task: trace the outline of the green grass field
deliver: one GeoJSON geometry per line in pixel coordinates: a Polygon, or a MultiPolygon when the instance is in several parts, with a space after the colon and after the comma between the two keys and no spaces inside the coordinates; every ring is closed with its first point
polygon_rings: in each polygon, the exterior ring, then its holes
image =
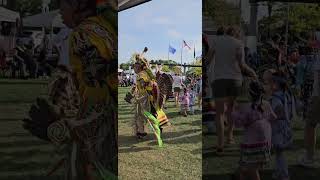
{"type": "Polygon", "coordinates": [[[53,147],[46,142],[34,137],[22,128],[22,119],[26,117],[31,103],[33,103],[36,97],[40,95],[46,96],[46,82],[38,80],[0,80],[0,158],[0,180],[42,180],[46,179],[51,180],[57,180],[61,179],[61,170],[52,176],[50,177],[44,177],[48,170],[57,160],[55,157],[53,147]]]}
{"type": "MultiPolygon", "coordinates": [[[[237,144],[226,147],[224,154],[220,155],[221,156],[216,155],[215,150],[217,139],[215,135],[206,135],[205,136],[203,132],[203,179],[210,180],[227,180],[231,179],[231,174],[237,169],[240,154],[239,149],[239,144],[241,141],[241,135],[244,133],[240,130],[235,130],[235,136],[237,144]]],[[[299,119],[294,121],[293,132],[294,130],[294,141],[292,147],[285,152],[286,156],[288,160],[289,168],[289,172],[292,180],[318,180],[320,176],[320,166],[317,165],[316,169],[307,169],[300,167],[297,163],[297,158],[300,157],[303,152],[302,148],[304,143],[303,136],[303,129],[304,125],[303,121],[299,119]]],[[[272,160],[261,173],[262,175],[262,180],[271,180],[274,167],[274,156],[272,156],[272,160]]],[[[319,151],[320,146],[318,142],[317,148],[319,151]]],[[[204,127],[204,132],[207,130],[204,127]]],[[[318,135],[319,140],[320,135],[318,135]]]]}
{"type": "Polygon", "coordinates": [[[123,99],[129,88],[119,88],[119,122],[118,126],[119,154],[119,173],[120,179],[136,180],[147,179],[159,179],[163,180],[167,179],[178,180],[192,180],[201,179],[202,174],[201,163],[202,165],[201,156],[202,148],[201,135],[202,131],[201,126],[201,115],[199,111],[196,115],[191,115],[187,117],[184,117],[178,114],[178,108],[175,108],[173,102],[166,103],[168,107],[165,111],[173,126],[164,129],[163,137],[165,146],[162,148],[158,148],[154,135],[150,133],[150,128],[146,126],[149,133],[145,140],[139,141],[134,137],[131,124],[133,119],[133,106],[125,102],[123,99]]]}
{"type": "MultiPolygon", "coordinates": [[[[132,131],[131,124],[133,115],[132,106],[124,102],[123,98],[128,89],[123,88],[119,88],[119,173],[120,179],[182,179],[200,179],[202,173],[201,168],[201,115],[199,114],[185,118],[178,115],[178,109],[173,108],[172,102],[168,104],[167,114],[173,125],[164,131],[164,139],[165,147],[160,150],[157,146],[153,134],[149,134],[145,141],[138,142],[132,135],[132,131]]],[[[55,154],[52,145],[37,138],[32,136],[22,128],[22,119],[27,116],[30,106],[38,96],[45,96],[47,91],[45,81],[35,80],[0,80],[0,175],[0,180],[57,180],[62,179],[62,170],[60,170],[50,177],[44,177],[48,171],[59,159],[55,154]]]]}
{"type": "MultiPolygon", "coordinates": [[[[118,128],[119,138],[119,173],[120,179],[175,179],[179,180],[190,179],[201,179],[202,174],[204,179],[225,180],[230,179],[230,176],[238,166],[239,152],[238,144],[227,147],[224,155],[218,157],[215,153],[215,148],[216,136],[208,135],[201,137],[201,115],[199,112],[195,115],[189,116],[185,118],[177,114],[178,109],[174,107],[173,102],[169,102],[166,112],[172,123],[172,126],[164,130],[164,139],[165,147],[160,149],[157,144],[153,135],[148,127],[149,134],[144,141],[137,141],[134,137],[132,131],[131,123],[133,119],[133,107],[122,100],[128,88],[119,88],[119,124],[118,128]],[[203,143],[203,156],[202,153],[202,141],[203,143]]],[[[31,103],[33,103],[36,97],[40,95],[46,96],[46,81],[40,81],[0,80],[0,174],[0,180],[57,180],[62,179],[61,174],[61,170],[49,178],[44,176],[48,171],[58,160],[51,145],[37,138],[33,137],[26,131],[22,127],[21,119],[26,117],[31,103]]],[[[289,164],[291,177],[292,180],[317,180],[320,176],[320,167],[315,169],[305,169],[297,165],[296,158],[302,154],[303,138],[303,122],[296,120],[293,128],[295,136],[293,147],[286,152],[289,164]]],[[[269,180],[271,177],[273,166],[272,161],[269,166],[262,173],[262,179],[269,180]]],[[[235,133],[237,142],[240,142],[242,131],[238,129],[235,133]]],[[[320,149],[319,142],[316,149],[320,149]]]]}

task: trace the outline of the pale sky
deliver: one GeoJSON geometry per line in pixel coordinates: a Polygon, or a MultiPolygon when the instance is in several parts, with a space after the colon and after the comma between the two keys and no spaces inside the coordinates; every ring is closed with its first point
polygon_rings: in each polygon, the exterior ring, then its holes
{"type": "Polygon", "coordinates": [[[202,51],[202,4],[201,0],[152,0],[152,1],[130,9],[123,11],[119,13],[119,29],[118,33],[119,41],[119,64],[126,62],[130,59],[131,55],[136,52],[140,53],[146,45],[149,50],[145,57],[152,59],[168,59],[168,52],[169,44],[177,50],[174,55],[170,54],[170,59],[180,63],[182,41],[185,40],[192,50],[184,49],[183,52],[183,63],[189,63],[193,61],[194,45],[196,49],[196,56],[200,56],[202,51]]]}

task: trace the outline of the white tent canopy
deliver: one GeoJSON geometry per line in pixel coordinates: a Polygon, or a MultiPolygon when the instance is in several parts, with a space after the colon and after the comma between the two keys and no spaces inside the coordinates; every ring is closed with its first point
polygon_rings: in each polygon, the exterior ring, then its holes
{"type": "Polygon", "coordinates": [[[20,18],[20,17],[19,13],[5,8],[4,7],[0,7],[0,21],[15,22],[16,22],[16,20],[20,18]]]}
{"type": "Polygon", "coordinates": [[[25,17],[23,20],[23,26],[28,27],[46,27],[50,28],[52,24],[53,27],[59,27],[61,28],[66,26],[63,23],[59,10],[55,10],[47,13],[42,13],[31,16],[25,17]]]}

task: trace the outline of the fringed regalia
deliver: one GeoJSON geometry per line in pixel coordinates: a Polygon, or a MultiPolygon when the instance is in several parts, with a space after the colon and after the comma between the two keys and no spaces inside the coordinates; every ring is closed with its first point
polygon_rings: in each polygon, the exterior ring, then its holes
{"type": "Polygon", "coordinates": [[[169,92],[166,87],[170,86],[172,82],[169,76],[161,76],[158,78],[155,77],[148,66],[147,60],[139,55],[136,55],[136,62],[144,67],[141,72],[137,73],[136,84],[132,91],[134,97],[135,115],[133,123],[133,130],[136,135],[141,135],[145,134],[144,127],[146,122],[149,122],[158,139],[159,145],[161,147],[161,134],[163,127],[169,124],[169,121],[167,117],[162,108],[162,105],[169,92]],[[158,83],[164,86],[161,89],[158,83]]]}
{"type": "Polygon", "coordinates": [[[62,156],[57,166],[52,169],[48,174],[49,175],[56,171],[58,167],[65,166],[65,180],[94,180],[117,179],[117,156],[118,152],[117,135],[117,73],[112,71],[117,68],[117,34],[113,27],[103,17],[97,16],[88,18],[81,23],[78,27],[73,30],[70,39],[70,48],[71,70],[64,67],[59,67],[49,83],[49,95],[48,99],[38,98],[37,103],[31,107],[30,113],[30,118],[24,120],[24,127],[34,135],[40,138],[48,141],[55,145],[57,152],[62,156]]]}

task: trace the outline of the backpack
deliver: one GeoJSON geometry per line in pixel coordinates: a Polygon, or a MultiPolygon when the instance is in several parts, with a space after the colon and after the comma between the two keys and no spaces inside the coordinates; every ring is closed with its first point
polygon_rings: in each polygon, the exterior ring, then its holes
{"type": "Polygon", "coordinates": [[[311,84],[312,86],[314,77],[313,74],[313,67],[315,63],[314,63],[315,61],[314,56],[309,56],[311,55],[307,56],[306,57],[306,61],[303,72],[303,80],[304,84],[308,85],[311,84]]]}
{"type": "Polygon", "coordinates": [[[286,119],[289,121],[291,121],[296,115],[297,117],[296,104],[296,98],[289,92],[287,92],[280,95],[277,94],[273,94],[271,100],[271,102],[273,98],[280,100],[280,101],[284,107],[286,119]]]}

